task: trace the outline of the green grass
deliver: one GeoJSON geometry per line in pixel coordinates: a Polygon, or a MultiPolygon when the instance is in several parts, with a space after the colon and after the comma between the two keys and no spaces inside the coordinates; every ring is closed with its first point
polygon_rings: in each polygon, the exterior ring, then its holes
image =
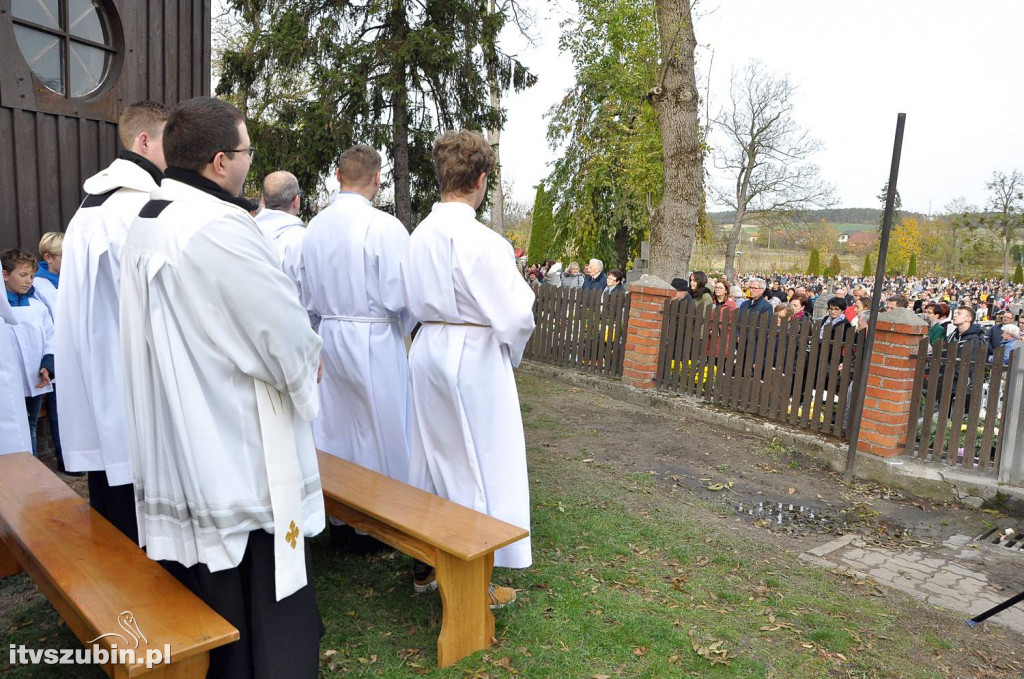
{"type": "MultiPolygon", "coordinates": [[[[412,594],[409,558],[396,552],[374,557],[349,557],[329,550],[325,536],[313,541],[318,599],[327,631],[322,643],[322,677],[559,678],[712,676],[716,677],[941,676],[938,665],[957,664],[963,648],[984,647],[984,637],[970,636],[959,617],[861,581],[803,565],[769,538],[732,530],[734,518],[669,492],[647,472],[628,473],[539,445],[529,448],[534,566],[522,571],[496,571],[495,581],[517,587],[520,601],[496,614],[498,644],[445,670],[436,669],[436,640],[442,618],[438,594],[412,594]]],[[[34,648],[58,648],[76,644],[49,605],[37,597],[0,621],[4,643],[24,643],[34,648]]],[[[68,667],[6,668],[0,664],[3,679],[34,677],[101,677],[99,670],[68,667]]],[[[548,419],[524,406],[527,429],[542,437],[550,433],[548,419]]],[[[13,595],[28,586],[23,579],[0,580],[0,596],[13,595]]],[[[776,440],[762,451],[767,457],[786,457],[789,451],[776,440]]]]}

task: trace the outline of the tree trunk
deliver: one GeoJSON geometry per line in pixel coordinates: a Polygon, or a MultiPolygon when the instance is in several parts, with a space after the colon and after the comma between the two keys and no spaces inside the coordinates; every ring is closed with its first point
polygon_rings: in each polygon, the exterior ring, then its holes
{"type": "Polygon", "coordinates": [[[651,249],[650,272],[666,281],[687,277],[697,229],[703,193],[703,154],[701,150],[698,106],[699,102],[694,70],[694,51],[696,43],[689,0],[656,0],[662,69],[661,82],[654,85],[647,96],[657,112],[663,147],[664,191],[661,203],[655,208],[651,221],[651,249]]]}
{"type": "Polygon", "coordinates": [[[623,222],[617,229],[614,235],[614,246],[616,254],[617,266],[621,271],[625,272],[627,263],[629,258],[629,226],[627,222],[623,222]]]}
{"type": "Polygon", "coordinates": [[[742,229],[742,221],[745,215],[743,215],[737,210],[732,229],[729,234],[725,258],[725,264],[724,273],[726,280],[732,281],[735,270],[735,261],[738,244],[742,229]]]}
{"type": "MultiPolygon", "coordinates": [[[[505,235],[504,218],[504,199],[501,173],[500,138],[501,130],[499,125],[488,131],[488,141],[494,149],[497,156],[497,162],[492,173],[492,186],[490,196],[490,205],[491,229],[503,236],[505,235]]],[[[496,113],[500,112],[500,94],[496,76],[492,74],[488,77],[490,93],[490,103],[492,110],[496,113]]]]}
{"type": "MultiPolygon", "coordinates": [[[[395,217],[411,232],[413,227],[413,221],[411,201],[411,176],[409,142],[408,85],[406,77],[406,65],[398,50],[394,51],[391,77],[395,79],[395,87],[392,97],[392,115],[393,171],[395,210],[395,217]]],[[[404,45],[408,38],[409,29],[403,3],[395,0],[392,6],[391,14],[396,44],[404,45]]]]}
{"type": "Polygon", "coordinates": [[[1009,268],[1011,244],[1012,240],[1007,234],[1004,238],[1003,264],[1002,275],[1002,279],[1005,283],[1009,281],[1009,268]]]}

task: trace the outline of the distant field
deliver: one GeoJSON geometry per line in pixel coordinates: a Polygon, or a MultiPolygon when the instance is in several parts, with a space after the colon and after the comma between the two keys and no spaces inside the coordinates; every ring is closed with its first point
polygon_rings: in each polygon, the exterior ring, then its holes
{"type": "MultiPolygon", "coordinates": [[[[834,228],[841,234],[845,232],[855,233],[858,232],[871,232],[879,229],[877,224],[834,223],[833,223],[827,223],[827,226],[834,228]]],[[[758,235],[759,228],[755,226],[743,226],[741,233],[741,238],[748,239],[752,236],[758,235]]]]}

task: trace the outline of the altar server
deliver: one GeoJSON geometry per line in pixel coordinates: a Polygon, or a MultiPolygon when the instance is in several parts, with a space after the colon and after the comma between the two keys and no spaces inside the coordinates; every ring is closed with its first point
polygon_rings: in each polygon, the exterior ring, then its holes
{"type": "MultiPolygon", "coordinates": [[[[435,143],[433,152],[442,198],[429,215],[414,231],[401,271],[408,310],[423,323],[410,352],[412,407],[410,483],[520,527],[529,528],[529,497],[524,433],[513,369],[518,364],[534,328],[532,291],[518,272],[511,244],[475,219],[485,194],[487,174],[495,164],[495,152],[479,133],[465,131],[443,134],[435,143]]],[[[495,551],[495,567],[526,568],[533,562],[528,538],[495,551]]],[[[491,587],[491,606],[503,605],[514,598],[514,590],[491,587]]]]}
{"type": "Polygon", "coordinates": [[[119,288],[121,251],[131,223],[160,182],[165,165],[162,138],[169,110],[160,103],[144,101],[130,104],[120,116],[118,131],[124,149],[108,167],[84,181],[85,199],[69,224],[62,247],[62,278],[55,318],[56,369],[60,375],[62,444],[65,466],[69,471],[88,472],[90,505],[135,542],[139,542],[132,471],[128,453],[119,334],[119,288]]]}
{"type": "Polygon", "coordinates": [[[306,230],[302,221],[298,216],[302,194],[296,177],[287,171],[275,171],[265,177],[262,187],[261,209],[254,219],[267,239],[272,243],[278,255],[284,272],[296,286],[297,290],[301,290],[300,271],[303,241],[306,230]]]}
{"type": "Polygon", "coordinates": [[[321,339],[311,328],[291,282],[281,270],[278,257],[250,215],[251,203],[240,196],[254,151],[240,110],[212,97],[186,100],[172,110],[164,132],[165,177],[132,225],[121,256],[121,334],[130,450],[135,481],[140,540],[148,553],[240,631],[240,641],[211,651],[209,677],[312,678],[318,676],[319,640],[323,628],[318,614],[307,538],[324,528],[324,505],[310,423],[318,412],[317,377],[321,339]]]}
{"type": "Polygon", "coordinates": [[[5,294],[0,296],[0,454],[27,452],[32,451],[32,446],[23,392],[20,361],[13,327],[19,323],[5,294]]]}
{"type": "MultiPolygon", "coordinates": [[[[307,312],[320,318],[319,331],[324,340],[324,378],[320,386],[321,411],[314,424],[314,439],[321,450],[405,482],[408,477],[408,367],[403,335],[411,331],[413,323],[405,309],[399,269],[409,240],[408,232],[396,218],[371,206],[380,185],[381,158],[375,149],[359,144],[341,154],[336,174],[342,189],[337,199],[310,221],[302,251],[302,276],[307,312]]],[[[354,552],[370,551],[383,545],[332,526],[332,541],[354,552]]]]}

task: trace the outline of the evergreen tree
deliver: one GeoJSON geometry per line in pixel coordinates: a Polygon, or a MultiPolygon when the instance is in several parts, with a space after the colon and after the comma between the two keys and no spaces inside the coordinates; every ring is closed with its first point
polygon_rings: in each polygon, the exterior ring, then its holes
{"type": "Polygon", "coordinates": [[[911,253],[908,266],[907,274],[909,277],[913,277],[917,275],[917,264],[916,253],[911,253]]]}
{"type": "Polygon", "coordinates": [[[1024,271],[1020,262],[1018,262],[1012,280],[1014,285],[1024,284],[1024,271]]]}
{"type": "Polygon", "coordinates": [[[837,254],[833,254],[828,267],[829,272],[828,276],[837,276],[841,274],[842,270],[842,265],[840,260],[837,254]]]}
{"type": "Polygon", "coordinates": [[[863,268],[862,273],[862,277],[869,277],[875,274],[872,265],[870,252],[866,254],[863,268]]]}
{"type": "Polygon", "coordinates": [[[553,218],[553,203],[552,196],[546,192],[542,183],[538,187],[534,205],[531,231],[528,249],[528,259],[530,263],[542,264],[552,253],[554,223],[553,218]]]}
{"type": "Polygon", "coordinates": [[[811,250],[807,272],[808,275],[816,276],[821,275],[822,271],[821,272],[820,254],[818,248],[814,248],[811,250]]]}
{"type": "MultiPolygon", "coordinates": [[[[439,132],[460,128],[493,129],[501,124],[502,113],[491,108],[489,81],[503,90],[527,88],[536,79],[519,61],[500,52],[496,38],[516,7],[504,4],[495,8],[472,0],[425,0],[419,3],[388,2],[356,4],[343,0],[228,0],[233,35],[227,40],[218,65],[220,78],[216,92],[237,104],[245,112],[252,144],[258,149],[249,178],[253,189],[269,171],[283,168],[294,172],[307,196],[318,196],[339,152],[357,141],[390,153],[390,185],[395,215],[409,228],[436,202],[438,191],[431,154],[433,141],[439,132]]],[[[310,216],[315,200],[308,200],[303,213],[310,216]]]]}

